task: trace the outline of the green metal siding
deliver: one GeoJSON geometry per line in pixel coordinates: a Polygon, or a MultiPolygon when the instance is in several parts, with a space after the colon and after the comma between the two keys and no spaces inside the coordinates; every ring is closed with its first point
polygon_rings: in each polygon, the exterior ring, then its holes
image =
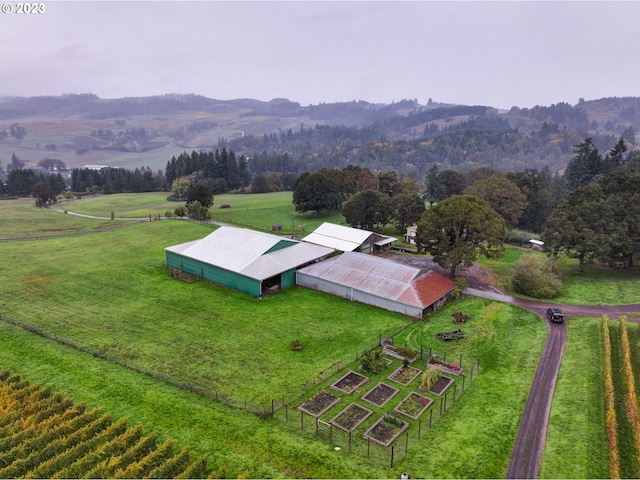
{"type": "Polygon", "coordinates": [[[282,240],[278,242],[278,243],[262,254],[263,255],[291,246],[295,244],[297,242],[293,242],[289,240],[282,240]]]}
{"type": "Polygon", "coordinates": [[[166,257],[168,266],[202,278],[228,287],[253,296],[258,298],[262,295],[261,288],[261,283],[257,280],[252,279],[227,270],[222,269],[190,258],[181,256],[173,252],[166,251],[166,257]]]}
{"type": "Polygon", "coordinates": [[[290,270],[282,273],[281,276],[281,289],[285,289],[294,286],[296,283],[296,277],[295,268],[290,270]]]}

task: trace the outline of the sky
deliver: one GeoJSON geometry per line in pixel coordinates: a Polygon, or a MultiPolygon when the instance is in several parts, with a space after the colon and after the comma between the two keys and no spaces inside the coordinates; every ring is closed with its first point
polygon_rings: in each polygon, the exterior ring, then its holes
{"type": "Polygon", "coordinates": [[[472,105],[488,105],[500,108],[525,107],[608,97],[640,96],[640,1],[564,1],[363,1],[126,1],[35,1],[45,9],[40,13],[17,13],[19,1],[0,0],[0,97],[92,93],[104,98],[193,93],[216,99],[252,98],[265,101],[282,97],[305,105],[360,100],[376,103],[390,103],[406,99],[472,105]]]}

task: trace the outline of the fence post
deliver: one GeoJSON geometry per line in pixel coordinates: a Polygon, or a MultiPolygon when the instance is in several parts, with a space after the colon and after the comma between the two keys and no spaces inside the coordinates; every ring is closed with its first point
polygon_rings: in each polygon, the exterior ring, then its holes
{"type": "Polygon", "coordinates": [[[454,404],[456,400],[456,396],[457,384],[454,384],[453,398],[454,404]]]}
{"type": "Polygon", "coordinates": [[[418,440],[420,439],[421,433],[421,419],[419,419],[418,422],[419,422],[418,425],[418,440]]]}
{"type": "Polygon", "coordinates": [[[394,445],[392,445],[391,448],[391,468],[393,468],[394,464],[394,445]]]}
{"type": "Polygon", "coordinates": [[[409,432],[407,431],[405,442],[405,453],[409,452],[408,451],[409,432]]]}
{"type": "Polygon", "coordinates": [[[465,377],[463,374],[462,379],[462,390],[464,393],[465,385],[465,377]]]}
{"type": "Polygon", "coordinates": [[[446,406],[447,396],[447,392],[445,392],[444,397],[444,410],[446,413],[447,404],[446,406]]]}
{"type": "Polygon", "coordinates": [[[433,413],[433,409],[430,409],[429,427],[430,429],[432,426],[432,421],[433,413]]]}

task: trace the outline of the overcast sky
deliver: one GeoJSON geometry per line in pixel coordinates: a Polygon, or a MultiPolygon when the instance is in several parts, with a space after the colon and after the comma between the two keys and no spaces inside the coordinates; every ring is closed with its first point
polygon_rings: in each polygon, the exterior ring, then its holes
{"type": "Polygon", "coordinates": [[[305,104],[354,100],[387,103],[407,98],[460,104],[527,107],[613,96],[640,96],[640,2],[556,2],[412,1],[408,2],[212,1],[44,1],[44,14],[16,14],[17,0],[0,0],[4,10],[12,6],[13,13],[0,13],[0,96],[12,95],[31,96],[70,93],[94,93],[103,98],[179,93],[194,93],[217,99],[252,98],[263,100],[282,97],[305,104]]]}

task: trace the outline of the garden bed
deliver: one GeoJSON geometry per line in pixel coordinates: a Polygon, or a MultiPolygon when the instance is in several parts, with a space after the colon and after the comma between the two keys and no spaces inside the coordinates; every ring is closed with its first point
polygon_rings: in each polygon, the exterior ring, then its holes
{"type": "Polygon", "coordinates": [[[396,347],[392,345],[383,345],[383,353],[389,356],[402,360],[407,360],[411,363],[415,361],[417,357],[418,352],[413,351],[413,355],[409,356],[405,355],[405,351],[404,347],[396,347]]]}
{"type": "Polygon", "coordinates": [[[409,427],[408,423],[392,415],[386,414],[374,424],[374,425],[364,432],[363,437],[372,441],[384,447],[388,447],[391,443],[409,427]]]}
{"type": "Polygon", "coordinates": [[[465,374],[464,370],[458,364],[454,363],[447,363],[440,360],[434,355],[427,361],[427,366],[437,366],[443,371],[450,374],[459,376],[460,375],[464,376],[465,374]]]}
{"type": "Polygon", "coordinates": [[[345,394],[349,394],[361,386],[369,380],[368,377],[364,376],[353,371],[349,371],[349,372],[342,376],[341,378],[331,385],[331,387],[338,391],[345,394]]]}
{"type": "Polygon", "coordinates": [[[351,403],[333,418],[329,422],[329,423],[346,432],[351,432],[357,428],[361,424],[371,415],[373,414],[373,411],[359,405],[355,403],[351,403]]]}
{"type": "Polygon", "coordinates": [[[399,405],[394,408],[395,411],[416,420],[430,407],[434,400],[430,398],[411,391],[399,405]]]}
{"type": "Polygon", "coordinates": [[[384,383],[379,383],[372,389],[366,394],[361,399],[376,406],[380,407],[385,404],[399,392],[399,390],[384,383]]]}
{"type": "MultiPolygon", "coordinates": [[[[449,377],[443,376],[436,380],[433,384],[428,391],[440,397],[450,386],[450,385],[454,383],[454,379],[449,377]]],[[[422,389],[422,385],[420,388],[422,389]]]]}
{"type": "Polygon", "coordinates": [[[340,401],[339,397],[323,390],[314,395],[314,396],[298,407],[298,409],[314,417],[318,417],[340,401]]]}
{"type": "Polygon", "coordinates": [[[388,379],[405,386],[411,383],[422,371],[416,368],[409,366],[405,366],[403,365],[396,369],[393,373],[387,377],[388,379]]]}

